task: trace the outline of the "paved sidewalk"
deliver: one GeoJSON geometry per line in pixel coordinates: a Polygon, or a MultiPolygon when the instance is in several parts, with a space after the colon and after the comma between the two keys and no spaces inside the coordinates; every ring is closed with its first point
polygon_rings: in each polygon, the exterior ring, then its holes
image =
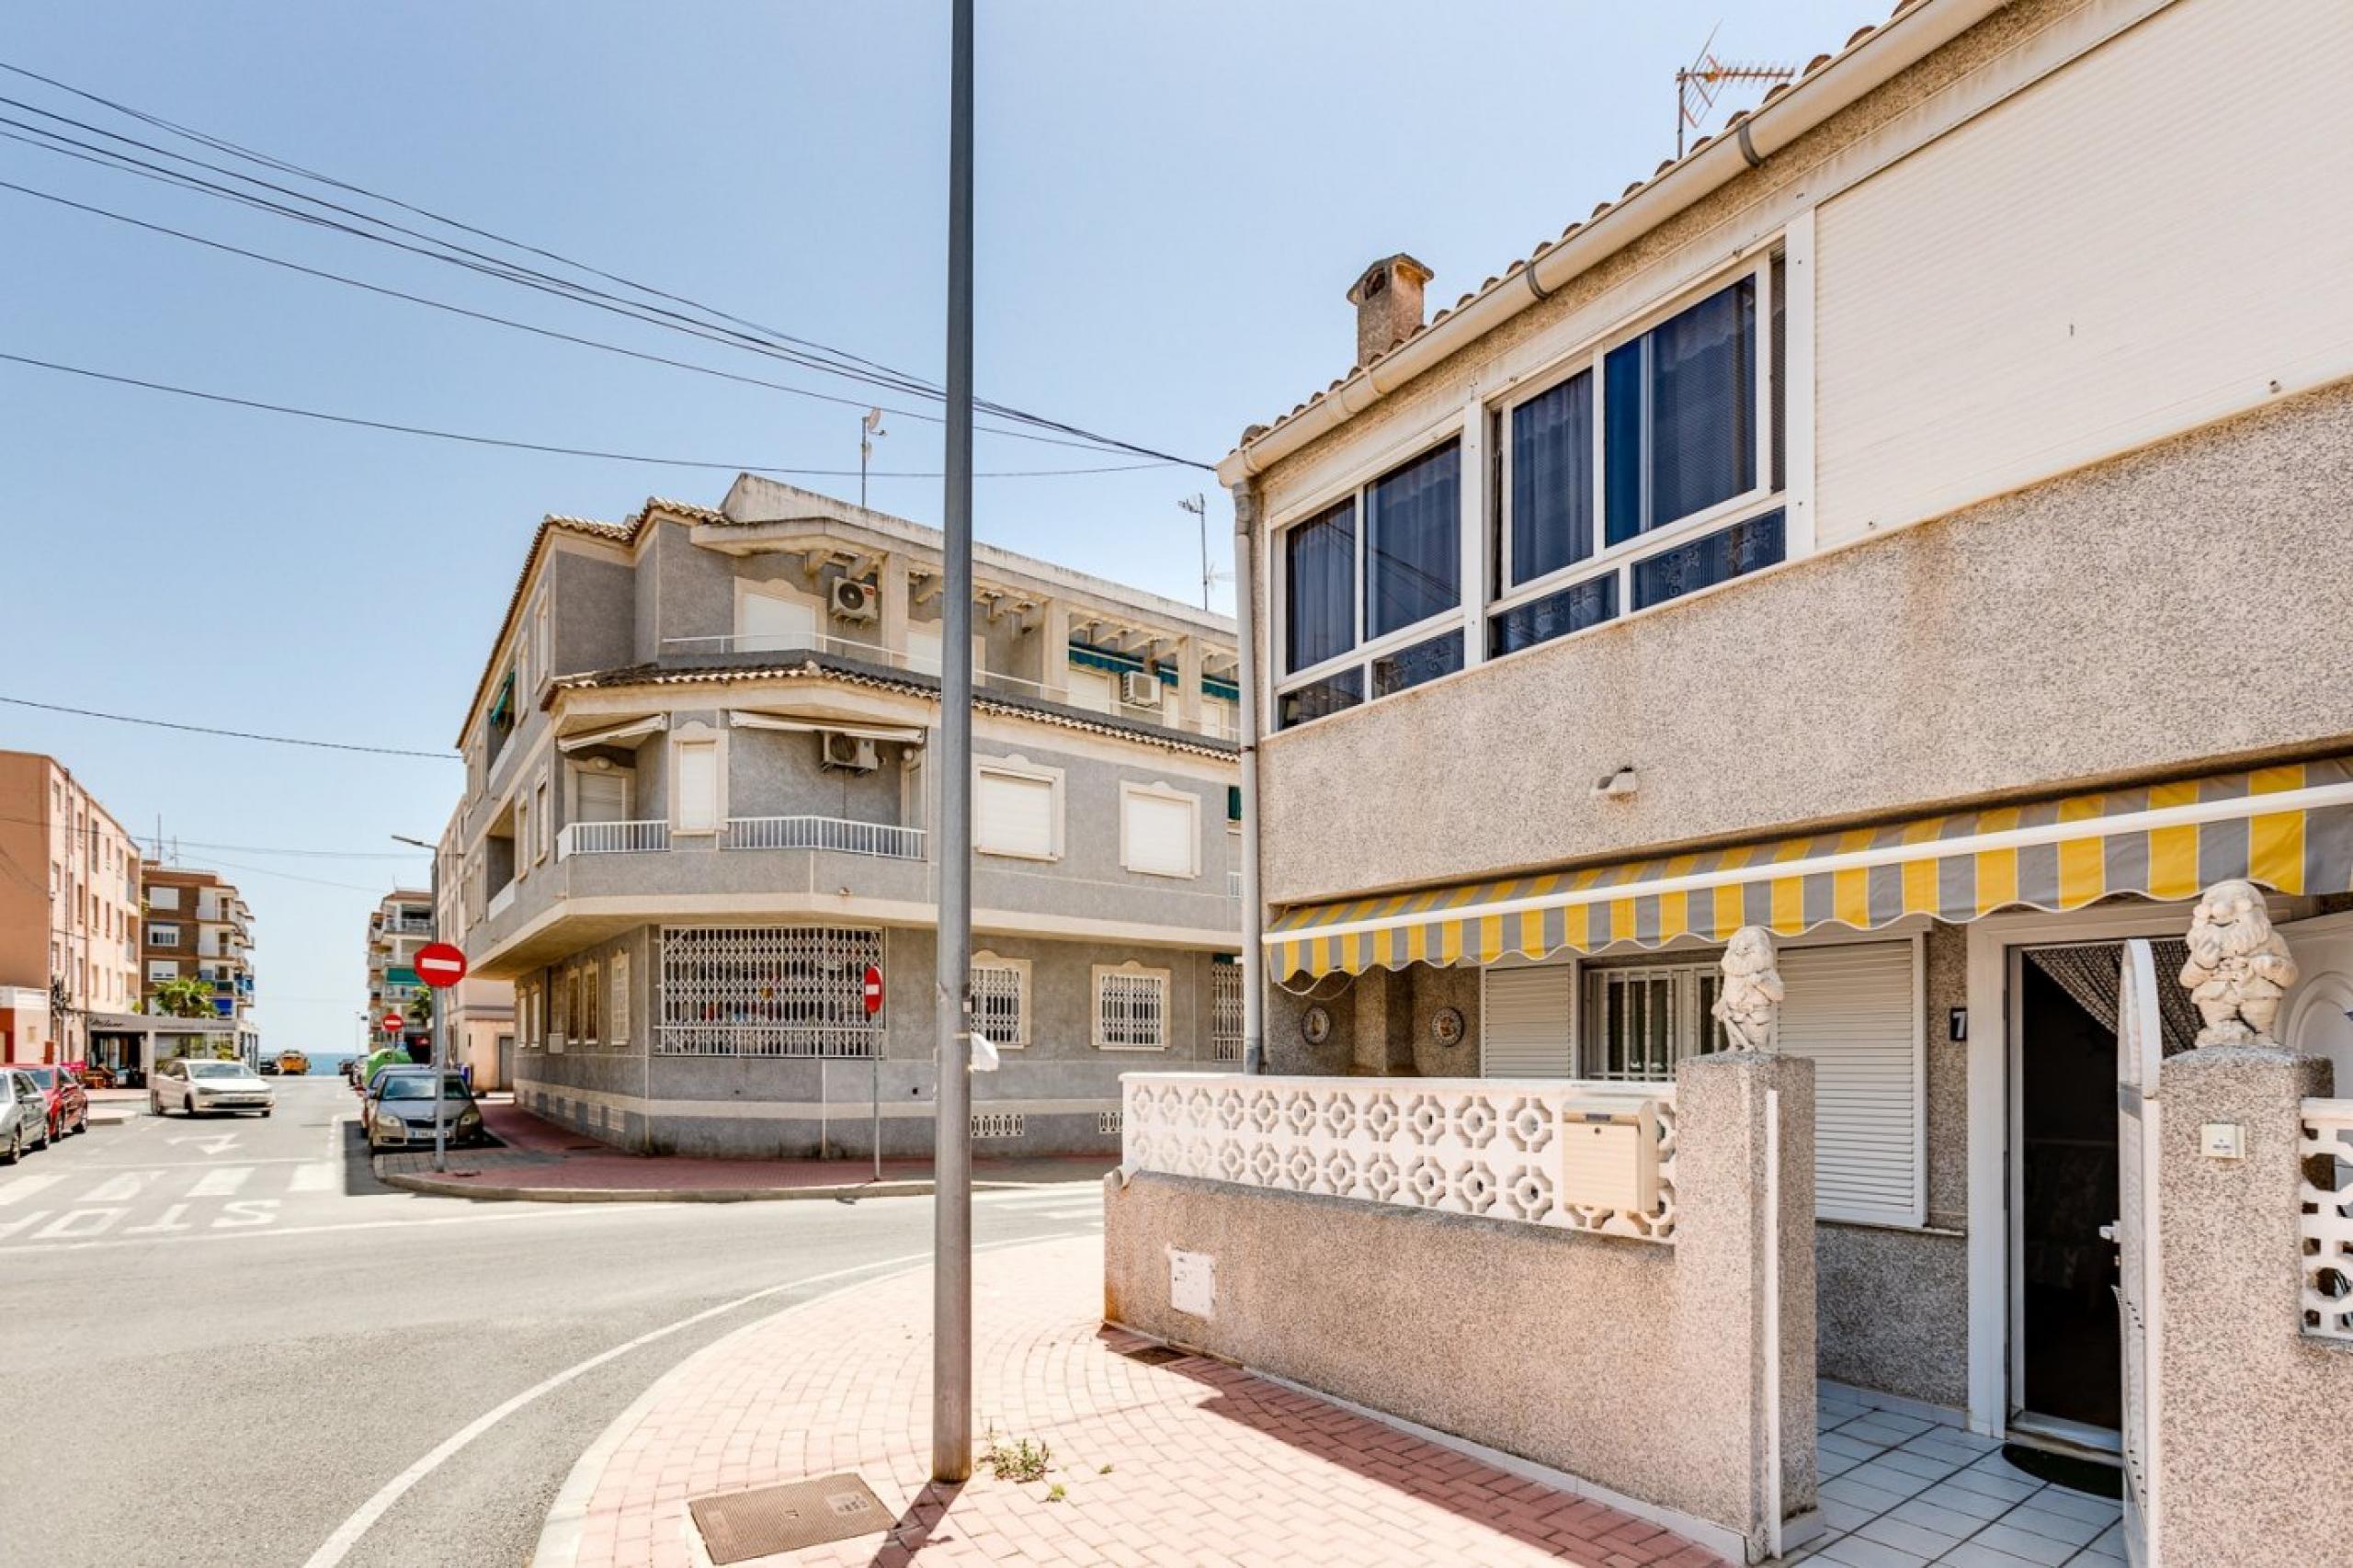
{"type": "Polygon", "coordinates": [[[975,1264],[974,1404],[976,1432],[1047,1444],[1052,1466],[1040,1482],[996,1480],[983,1463],[962,1487],[928,1485],[930,1278],[923,1270],[863,1286],[753,1324],[711,1345],[665,1376],[583,1456],[552,1508],[535,1561],[539,1568],[686,1568],[710,1561],[686,1506],[688,1498],[845,1471],[859,1473],[897,1519],[891,1532],[755,1561],[762,1564],[872,1564],[1021,1562],[1138,1564],[1508,1564],[1566,1562],[1599,1568],[1717,1563],[1706,1551],[1601,1504],[1539,1485],[1316,1399],[1207,1358],[1133,1359],[1150,1342],[1101,1326],[1101,1243],[1084,1238],[983,1253],[975,1264]]]}
{"type": "MultiPolygon", "coordinates": [[[[447,1174],[434,1174],[431,1150],[377,1154],[377,1174],[390,1186],[430,1194],[491,1199],[572,1202],[620,1201],[730,1201],[797,1199],[815,1199],[927,1194],[933,1189],[930,1161],[884,1161],[879,1181],[870,1160],[790,1160],[703,1159],[629,1154],[496,1099],[480,1104],[485,1125],[505,1147],[449,1150],[447,1174]]],[[[1018,1186],[1086,1180],[1107,1172],[1117,1161],[1108,1155],[974,1161],[975,1186],[1018,1186]]]]}

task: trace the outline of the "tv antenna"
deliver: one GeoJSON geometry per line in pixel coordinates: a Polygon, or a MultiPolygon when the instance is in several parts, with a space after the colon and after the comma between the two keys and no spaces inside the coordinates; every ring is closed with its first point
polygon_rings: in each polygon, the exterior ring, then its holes
{"type": "Polygon", "coordinates": [[[1714,39],[1721,27],[1720,21],[1709,35],[1692,63],[1676,72],[1677,108],[1676,156],[1679,161],[1685,153],[1688,134],[1699,131],[1709,119],[1727,85],[1754,83],[1772,84],[1791,81],[1797,74],[1790,65],[1768,62],[1723,61],[1712,51],[1714,39]]]}

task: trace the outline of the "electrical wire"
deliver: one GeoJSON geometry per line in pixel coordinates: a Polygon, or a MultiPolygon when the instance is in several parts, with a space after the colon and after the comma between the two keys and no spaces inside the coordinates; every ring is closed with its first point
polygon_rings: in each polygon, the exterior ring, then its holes
{"type": "Polygon", "coordinates": [[[347,752],[450,761],[460,760],[455,751],[424,751],[258,733],[100,711],[0,695],[1,704],[131,724],[281,744],[347,752]]]}
{"type": "MultiPolygon", "coordinates": [[[[174,835],[171,842],[179,847],[332,859],[409,859],[431,855],[431,851],[421,849],[392,851],[339,851],[278,846],[262,846],[186,839],[174,835]]],[[[61,828],[69,837],[97,839],[97,829],[78,830],[51,823],[50,818],[0,814],[0,822],[29,825],[48,825],[61,828]]],[[[123,829],[124,836],[135,844],[151,842],[123,829]]],[[[154,858],[141,852],[141,858],[154,858]]]]}
{"type": "MultiPolygon", "coordinates": [[[[28,356],[0,352],[1,361],[207,402],[360,428],[484,447],[665,467],[807,477],[866,477],[873,479],[938,479],[940,471],[863,471],[857,469],[804,468],[638,454],[477,435],[332,413],[236,396],[103,371],[28,356]]],[[[975,479],[1063,477],[1131,472],[1170,466],[1165,460],[1077,468],[976,472],[975,479]]]]}
{"type": "MultiPolygon", "coordinates": [[[[845,350],[762,326],[743,317],[442,215],[402,200],[179,124],[2,60],[0,69],[43,84],[238,158],[391,205],[443,224],[698,311],[728,325],[716,328],[729,340],[786,357],[811,369],[944,402],[945,394],[935,383],[845,350]],[[756,339],[739,327],[763,335],[756,339]]],[[[387,220],[13,99],[0,98],[28,112],[348,216],[377,228],[409,235],[444,248],[421,254],[603,308],[636,307],[621,312],[710,335],[713,326],[663,307],[652,307],[433,236],[387,220]]],[[[1215,466],[1120,439],[989,400],[974,399],[977,410],[1110,448],[1206,471],[1215,466]]],[[[412,251],[413,246],[169,171],[154,170],[182,183],[289,216],[412,251]]],[[[89,149],[133,165],[140,162],[107,149],[89,149]]],[[[41,128],[24,127],[40,134],[71,142],[41,128]]]]}

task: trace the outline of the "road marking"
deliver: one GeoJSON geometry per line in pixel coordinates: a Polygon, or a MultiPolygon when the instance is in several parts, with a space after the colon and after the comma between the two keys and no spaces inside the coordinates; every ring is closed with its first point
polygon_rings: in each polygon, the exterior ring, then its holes
{"type": "MultiPolygon", "coordinates": [[[[642,1205],[532,1205],[529,1211],[442,1216],[415,1219],[364,1221],[301,1226],[286,1226],[165,1238],[167,1242],[217,1242],[403,1228],[554,1220],[582,1222],[600,1216],[607,1219],[642,1218],[642,1205]]],[[[0,1247],[0,1256],[31,1253],[59,1253],[158,1244],[146,1241],[107,1240],[53,1244],[0,1247]]],[[[0,1239],[25,1226],[26,1220],[0,1224],[0,1239]]],[[[46,1210],[30,1216],[37,1221],[46,1210]]]]}
{"type": "Polygon", "coordinates": [[[232,1200],[224,1205],[222,1217],[213,1220],[211,1228],[216,1231],[269,1224],[276,1221],[278,1203],[277,1199],[232,1200]]]}
{"type": "Polygon", "coordinates": [[[922,1263],[931,1256],[927,1251],[874,1262],[764,1288],[670,1323],[572,1365],[503,1402],[445,1439],[383,1486],[347,1519],[308,1560],[303,1568],[335,1568],[374,1524],[413,1488],[466,1446],[509,1415],[590,1371],[636,1349],[707,1321],[778,1294],[880,1269],[922,1263]]]}
{"type": "Polygon", "coordinates": [[[291,1173],[290,1190],[298,1193],[332,1191],[335,1187],[337,1170],[334,1165],[316,1164],[305,1164],[291,1173]]]}
{"type": "Polygon", "coordinates": [[[35,1233],[32,1238],[36,1242],[49,1239],[75,1240],[103,1234],[127,1211],[119,1208],[71,1210],[35,1233]]]}
{"type": "MultiPolygon", "coordinates": [[[[36,1224],[48,1216],[50,1210],[41,1210],[28,1211],[14,1220],[0,1222],[0,1239],[4,1239],[18,1232],[23,1231],[36,1224]]],[[[10,1251],[65,1250],[60,1249],[17,1248],[10,1251]]]]}
{"type": "Polygon", "coordinates": [[[167,1207],[163,1215],[155,1221],[126,1228],[125,1235],[132,1235],[189,1231],[194,1227],[180,1220],[188,1206],[184,1203],[176,1203],[167,1207]]]}
{"type": "Polygon", "coordinates": [[[216,1155],[225,1152],[236,1142],[237,1134],[232,1131],[204,1136],[193,1135],[180,1135],[170,1138],[168,1142],[174,1144],[196,1143],[204,1148],[206,1153],[216,1155]]]}
{"type": "Polygon", "coordinates": [[[0,1186],[0,1208],[20,1201],[63,1179],[62,1174],[43,1173],[19,1176],[4,1186],[0,1186]]]}
{"type": "Polygon", "coordinates": [[[188,1197],[228,1197],[238,1191],[254,1174],[254,1167],[248,1165],[212,1167],[189,1188],[188,1197]]]}
{"type": "Polygon", "coordinates": [[[96,1203],[128,1200],[138,1197],[142,1187],[159,1172],[141,1170],[129,1172],[109,1178],[87,1194],[85,1201],[96,1203]]]}

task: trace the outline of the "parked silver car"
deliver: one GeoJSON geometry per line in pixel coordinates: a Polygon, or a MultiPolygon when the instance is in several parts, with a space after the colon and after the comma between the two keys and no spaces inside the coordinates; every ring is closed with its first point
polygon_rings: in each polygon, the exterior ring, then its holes
{"type": "Polygon", "coordinates": [[[46,1147],[50,1140],[47,1094],[26,1071],[0,1068],[0,1165],[15,1165],[28,1149],[46,1147]]]}
{"type": "Polygon", "coordinates": [[[213,1110],[243,1111],[256,1110],[264,1117],[270,1116],[276,1099],[273,1088],[243,1062],[175,1058],[159,1064],[150,1080],[150,1110],[160,1117],[175,1107],[192,1116],[213,1110]]]}
{"type": "MultiPolygon", "coordinates": [[[[430,1068],[414,1071],[394,1069],[380,1074],[364,1119],[370,1150],[430,1147],[434,1140],[434,1082],[430,1068]]],[[[445,1072],[442,1091],[445,1142],[454,1147],[483,1140],[482,1117],[465,1078],[458,1072],[445,1072]]]]}

